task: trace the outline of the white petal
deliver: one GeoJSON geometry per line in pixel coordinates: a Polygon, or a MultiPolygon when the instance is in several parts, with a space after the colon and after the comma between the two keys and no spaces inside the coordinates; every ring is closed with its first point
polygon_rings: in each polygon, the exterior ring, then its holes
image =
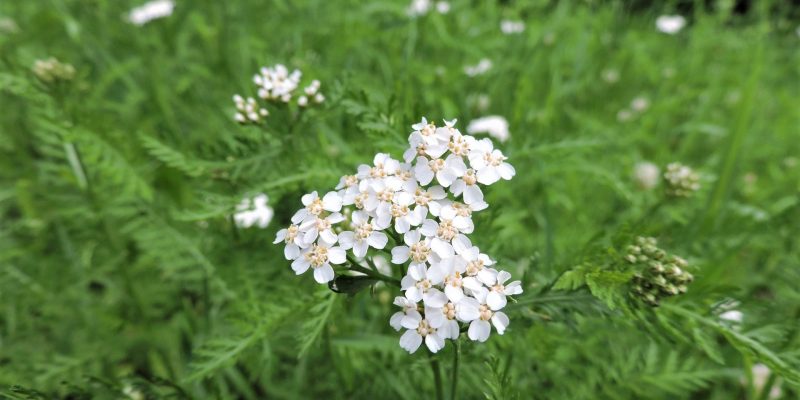
{"type": "Polygon", "coordinates": [[[396,330],[397,331],[399,331],[402,327],[401,320],[405,317],[405,313],[403,312],[396,312],[391,316],[390,321],[390,326],[396,330]]]}
{"type": "Polygon", "coordinates": [[[318,195],[316,191],[313,192],[308,194],[306,194],[301,197],[302,205],[307,206],[312,203],[312,202],[318,198],[318,195]]]}
{"type": "Polygon", "coordinates": [[[428,237],[435,236],[438,229],[438,224],[434,221],[430,219],[428,219],[423,222],[422,226],[419,230],[419,232],[428,237]]]}
{"type": "Polygon", "coordinates": [[[510,296],[517,295],[523,293],[523,290],[521,286],[521,282],[519,281],[515,281],[507,285],[505,285],[505,293],[510,296]]]}
{"type": "Polygon", "coordinates": [[[436,173],[436,177],[439,183],[444,187],[449,187],[459,176],[450,168],[446,168],[436,173]]]}
{"type": "Polygon", "coordinates": [[[307,209],[304,208],[299,210],[295,213],[291,219],[291,220],[293,224],[297,224],[305,220],[309,213],[307,209]]]}
{"type": "Polygon", "coordinates": [[[431,248],[439,257],[444,258],[449,258],[453,256],[454,252],[452,245],[445,241],[438,238],[434,238],[431,242],[431,248]]]}
{"type": "Polygon", "coordinates": [[[484,197],[482,192],[480,188],[476,185],[467,186],[464,192],[464,202],[469,205],[477,203],[482,202],[484,197]]]}
{"type": "Polygon", "coordinates": [[[452,245],[456,253],[460,255],[465,255],[469,249],[473,247],[468,237],[462,234],[458,234],[452,241],[452,245]]]}
{"type": "Polygon", "coordinates": [[[388,242],[388,238],[386,234],[382,232],[372,232],[370,236],[368,237],[367,242],[369,245],[376,249],[383,249],[388,242]]]}
{"type": "Polygon", "coordinates": [[[488,306],[493,310],[499,310],[503,308],[507,303],[506,297],[505,295],[494,290],[492,290],[487,296],[486,301],[488,306]]]}
{"type": "Polygon", "coordinates": [[[404,234],[404,243],[409,246],[419,242],[420,238],[420,231],[418,230],[414,230],[408,232],[404,234]]]}
{"type": "Polygon", "coordinates": [[[476,291],[482,289],[483,285],[480,281],[473,277],[467,277],[462,280],[462,286],[472,291],[476,291]]]}
{"type": "Polygon", "coordinates": [[[336,234],[330,229],[325,229],[327,230],[321,231],[319,235],[322,241],[329,245],[332,245],[336,243],[338,238],[336,234]]]}
{"type": "Polygon", "coordinates": [[[423,299],[423,293],[415,286],[410,286],[405,292],[405,296],[410,300],[416,302],[418,302],[423,299]]]}
{"type": "Polygon", "coordinates": [[[292,262],[291,267],[298,276],[306,271],[307,271],[310,266],[310,262],[303,257],[299,257],[301,258],[298,258],[292,262]]]}
{"type": "Polygon", "coordinates": [[[459,320],[465,322],[469,322],[479,318],[480,315],[479,310],[479,305],[477,301],[473,298],[465,297],[456,306],[456,315],[459,320]]]}
{"type": "Polygon", "coordinates": [[[446,304],[448,300],[446,295],[437,289],[433,288],[427,290],[423,295],[423,300],[425,305],[430,307],[441,308],[446,304]]]}
{"type": "Polygon", "coordinates": [[[502,312],[495,312],[491,319],[492,323],[495,327],[499,335],[503,335],[505,330],[508,326],[510,322],[506,314],[502,312]]]}
{"type": "Polygon", "coordinates": [[[445,344],[443,339],[439,335],[434,333],[435,334],[429,334],[425,337],[425,341],[426,345],[432,353],[436,353],[443,348],[445,344]]]}
{"type": "Polygon", "coordinates": [[[346,253],[343,248],[336,246],[338,247],[333,247],[329,248],[328,253],[328,259],[330,263],[337,264],[343,264],[346,260],[346,253]]]}
{"type": "Polygon", "coordinates": [[[476,341],[485,342],[488,338],[490,334],[491,326],[487,321],[477,320],[473,320],[470,324],[468,331],[468,336],[471,340],[476,341]]]}
{"type": "Polygon", "coordinates": [[[507,163],[502,163],[498,168],[499,175],[505,180],[509,180],[515,176],[515,170],[513,166],[507,163]]]}
{"type": "Polygon", "coordinates": [[[334,279],[334,272],[331,266],[327,263],[319,267],[314,269],[314,278],[318,283],[323,284],[328,282],[334,279]]]}
{"type": "Polygon", "coordinates": [[[402,348],[410,353],[414,353],[418,349],[422,342],[422,337],[418,334],[416,330],[408,330],[401,336],[400,340],[400,344],[401,348],[402,348]]]}
{"type": "Polygon", "coordinates": [[[342,248],[348,250],[352,248],[355,242],[355,236],[354,232],[350,231],[344,231],[338,235],[338,239],[340,244],[342,248]]]}
{"type": "Polygon", "coordinates": [[[417,281],[420,281],[426,278],[427,274],[424,264],[411,264],[408,269],[407,274],[413,278],[417,281]]]}
{"type": "Polygon", "coordinates": [[[508,280],[511,278],[511,274],[509,272],[505,271],[499,271],[496,278],[497,283],[503,284],[508,280]]]}
{"type": "Polygon", "coordinates": [[[495,167],[490,166],[485,168],[478,171],[477,174],[477,181],[482,184],[486,185],[490,185],[496,182],[501,178],[495,167]]]}
{"type": "Polygon", "coordinates": [[[399,264],[403,264],[408,260],[410,255],[410,251],[409,247],[405,246],[399,246],[391,249],[392,259],[392,263],[399,264]]]}
{"type": "Polygon", "coordinates": [[[360,258],[364,257],[367,253],[368,247],[369,247],[366,241],[360,240],[362,241],[356,241],[353,247],[353,251],[354,255],[358,258],[360,258]]]}
{"type": "Polygon", "coordinates": [[[447,320],[442,327],[437,330],[437,334],[444,339],[448,339],[457,340],[461,331],[457,322],[453,320],[447,320]]]}
{"type": "Polygon", "coordinates": [[[463,288],[451,285],[445,285],[445,293],[450,301],[456,304],[464,298],[463,288]]]}
{"type": "Polygon", "coordinates": [[[300,255],[300,250],[298,246],[293,243],[292,243],[285,245],[284,252],[285,258],[288,260],[293,260],[297,259],[300,255]]]}
{"type": "Polygon", "coordinates": [[[402,327],[409,329],[417,329],[422,319],[421,315],[416,311],[412,311],[406,314],[405,314],[401,322],[402,327]]]}
{"type": "Polygon", "coordinates": [[[395,220],[395,230],[399,233],[405,233],[409,231],[410,229],[410,224],[407,218],[403,217],[395,220]]]}
{"type": "Polygon", "coordinates": [[[282,229],[278,231],[276,235],[276,239],[273,242],[273,244],[276,244],[284,241],[288,232],[288,229],[282,229]]]}
{"type": "Polygon", "coordinates": [[[425,319],[429,322],[430,326],[437,329],[441,327],[445,323],[446,319],[442,311],[442,309],[429,307],[425,306],[425,319]]]}

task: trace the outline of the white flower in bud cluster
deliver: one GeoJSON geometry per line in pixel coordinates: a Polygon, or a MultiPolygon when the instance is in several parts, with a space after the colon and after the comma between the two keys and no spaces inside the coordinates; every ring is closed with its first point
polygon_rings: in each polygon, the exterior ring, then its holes
{"type": "Polygon", "coordinates": [[[241,124],[253,123],[255,124],[260,122],[265,117],[269,115],[268,110],[259,106],[255,98],[250,97],[244,98],[238,94],[233,96],[233,100],[237,110],[234,116],[234,119],[241,124]]]}
{"type": "Polygon", "coordinates": [[[141,26],[153,20],[167,17],[172,14],[174,7],[174,2],[171,0],[155,0],[144,4],[131,10],[128,15],[128,21],[135,25],[141,26]]]}
{"type": "Polygon", "coordinates": [[[451,7],[449,2],[443,1],[434,2],[430,0],[412,0],[406,11],[407,15],[412,18],[420,17],[428,14],[433,7],[435,7],[436,11],[441,14],[446,14],[450,11],[451,7]]]}
{"type": "Polygon", "coordinates": [[[236,212],[234,218],[236,225],[242,228],[248,228],[256,226],[262,229],[267,227],[273,218],[274,212],[272,208],[268,206],[268,197],[264,194],[259,194],[251,199],[247,198],[243,199],[240,204],[236,207],[236,212]]]}
{"type": "Polygon", "coordinates": [[[676,197],[688,197],[700,189],[700,177],[697,173],[687,166],[677,163],[672,163],[668,165],[664,174],[664,178],[667,185],[667,194],[676,197]]]}
{"type": "Polygon", "coordinates": [[[638,187],[645,190],[649,190],[657,186],[660,180],[660,170],[658,166],[651,162],[640,162],[635,165],[634,170],[634,178],[638,187]]]}
{"type": "Polygon", "coordinates": [[[483,186],[511,179],[516,171],[488,138],[479,140],[458,130],[454,119],[439,127],[423,118],[420,123],[414,124],[408,139],[409,147],[402,162],[382,153],[376,154],[371,165],[359,165],[355,174],[342,177],[335,189],[321,197],[315,192],[302,197],[303,208],[293,215],[290,226],[278,232],[275,243],[285,243],[284,254],[298,276],[312,267],[315,280],[326,284],[336,278],[334,267],[365,274],[364,264],[376,268],[372,273],[391,274],[391,268],[381,264],[382,254],[390,254],[392,263],[406,266],[406,275],[399,281],[403,296],[398,296],[394,303],[402,309],[390,317],[390,325],[397,330],[405,330],[400,339],[400,347],[413,353],[424,343],[432,353],[441,350],[448,339],[455,341],[465,329],[469,339],[484,342],[493,329],[502,336],[510,322],[502,310],[510,298],[523,292],[520,281],[511,281],[511,273],[493,268],[496,264],[466,237],[474,230],[472,214],[488,207],[483,198],[483,186]]]}
{"type": "Polygon", "coordinates": [[[521,21],[505,20],[500,21],[500,28],[502,33],[508,35],[514,34],[518,34],[523,32],[525,28],[525,23],[521,21]]]}
{"type": "Polygon", "coordinates": [[[493,65],[492,61],[486,58],[482,58],[477,64],[469,66],[464,66],[464,71],[468,76],[473,77],[484,74],[490,70],[493,65]]]}
{"type": "Polygon", "coordinates": [[[73,66],[67,63],[63,63],[52,57],[42,60],[35,60],[32,70],[36,77],[42,81],[48,83],[53,83],[59,81],[68,81],[73,79],[76,72],[73,66]]]}
{"type": "Polygon", "coordinates": [[[684,28],[686,24],[686,20],[683,16],[679,15],[661,15],[656,20],[656,26],[659,31],[663,33],[674,35],[684,28]]]}
{"type": "Polygon", "coordinates": [[[485,133],[497,139],[501,142],[505,142],[510,137],[508,121],[503,116],[492,115],[472,120],[467,127],[467,132],[470,134],[476,134],[485,133]]]}

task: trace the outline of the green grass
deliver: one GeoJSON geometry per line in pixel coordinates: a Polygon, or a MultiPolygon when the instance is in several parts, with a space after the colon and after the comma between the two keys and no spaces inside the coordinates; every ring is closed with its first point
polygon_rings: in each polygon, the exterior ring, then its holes
{"type": "MultiPolygon", "coordinates": [[[[508,118],[512,137],[502,147],[518,175],[486,190],[490,208],[476,217],[473,240],[523,283],[526,292],[508,307],[511,329],[483,344],[462,341],[457,398],[641,398],[766,399],[753,382],[751,366],[763,362],[775,372],[785,400],[800,397],[800,95],[800,60],[797,12],[780,2],[759,2],[744,16],[721,8],[681,8],[690,24],[674,37],[655,30],[656,16],[675,12],[679,2],[634,7],[622,2],[452,1],[450,14],[408,19],[405,1],[178,1],[173,15],[138,28],[123,19],[134,1],[33,0],[0,2],[0,16],[15,20],[17,31],[0,31],[0,393],[11,398],[118,398],[127,396],[209,398],[434,398],[434,382],[425,350],[408,356],[398,345],[399,336],[388,325],[395,290],[382,286],[350,296],[334,294],[305,275],[296,277],[272,240],[298,207],[302,193],[327,189],[379,151],[400,157],[411,125],[424,116],[437,121],[458,117],[461,129],[473,118],[494,114],[508,118]],[[610,263],[633,235],[655,236],[662,248],[688,259],[696,279],[686,294],[666,300],[656,309],[627,300],[610,263]],[[260,66],[282,63],[322,82],[325,105],[294,116],[276,110],[263,128],[238,126],[233,120],[232,94],[254,95],[250,79],[260,66]],[[632,180],[633,165],[646,159],[662,167],[676,160],[702,173],[702,189],[689,199],[665,202],[661,187],[644,192],[632,180]],[[230,215],[243,196],[267,192],[276,217],[266,230],[235,228],[230,215]],[[53,56],[76,67],[73,81],[48,86],[31,73],[33,62],[53,56]],[[734,328],[717,318],[723,301],[735,301],[745,320],[734,328]],[[647,99],[650,107],[623,122],[616,116],[638,96],[647,99]],[[582,264],[593,272],[569,285],[553,285],[560,276],[582,264]],[[483,76],[467,77],[462,67],[489,57],[494,67],[483,76]],[[523,34],[504,36],[498,26],[503,18],[526,21],[523,34]],[[486,111],[475,104],[481,94],[491,99],[486,111]],[[607,70],[618,71],[618,82],[602,79],[607,70]]],[[[435,357],[443,365],[444,393],[449,394],[452,343],[435,357]]]]}

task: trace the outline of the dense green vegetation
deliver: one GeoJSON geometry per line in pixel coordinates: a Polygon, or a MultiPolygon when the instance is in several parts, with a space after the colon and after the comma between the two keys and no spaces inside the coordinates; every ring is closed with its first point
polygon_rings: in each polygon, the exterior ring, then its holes
{"type": "MultiPolygon", "coordinates": [[[[406,1],[178,1],[171,16],[138,26],[124,20],[135,1],[28,0],[0,2],[0,386],[0,396],[15,398],[436,398],[428,350],[409,355],[398,346],[399,335],[387,324],[398,289],[380,285],[350,295],[336,294],[307,275],[296,277],[273,238],[299,207],[303,193],[328,190],[379,151],[401,158],[411,126],[423,116],[438,122],[457,117],[462,131],[474,118],[497,114],[509,120],[511,138],[497,145],[516,168],[517,176],[485,190],[490,209],[475,215],[474,241],[524,284],[525,292],[505,309],[512,322],[506,333],[480,344],[462,339],[457,398],[530,399],[734,399],[799,398],[800,392],[800,58],[797,13],[782,2],[757,1],[746,14],[733,12],[729,1],[628,6],[625,2],[478,1],[452,0],[449,12],[408,17],[406,1]],[[256,95],[250,79],[260,66],[280,63],[303,70],[303,80],[320,79],[325,102],[302,112],[296,105],[272,107],[264,125],[238,125],[231,95],[256,95]],[[660,297],[656,308],[633,289],[645,278],[635,278],[625,255],[637,236],[657,237],[659,249],[686,259],[693,278],[684,294],[660,297]],[[691,167],[700,175],[700,190],[682,199],[665,195],[665,182],[644,190],[634,176],[635,165],[646,160],[664,168],[674,161],[691,167]],[[232,216],[241,200],[265,192],[275,215],[266,229],[237,227],[232,216]],[[34,63],[52,57],[75,68],[52,80],[34,73],[34,63]],[[659,33],[654,24],[659,14],[684,14],[688,26],[675,34],[659,33]],[[482,75],[468,77],[463,68],[487,58],[493,66],[482,75]],[[522,33],[502,34],[500,20],[525,21],[522,33]]],[[[453,343],[432,358],[442,367],[444,394],[449,394],[453,343]]]]}

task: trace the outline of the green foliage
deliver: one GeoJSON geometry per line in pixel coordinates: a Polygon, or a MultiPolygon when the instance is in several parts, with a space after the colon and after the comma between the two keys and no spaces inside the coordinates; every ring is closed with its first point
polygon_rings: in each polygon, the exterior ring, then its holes
{"type": "MultiPolygon", "coordinates": [[[[399,157],[411,126],[423,116],[433,120],[456,118],[462,131],[476,117],[500,114],[509,120],[511,138],[499,146],[517,170],[516,178],[485,190],[490,209],[475,215],[474,241],[523,283],[524,292],[506,307],[511,323],[504,336],[493,334],[486,343],[461,342],[458,399],[763,399],[775,387],[786,400],[800,397],[800,250],[799,69],[796,5],[775,1],[754,2],[748,13],[735,13],[723,2],[677,2],[451,1],[450,13],[408,18],[406,1],[177,1],[173,16],[138,27],[125,21],[126,12],[144,1],[0,1],[0,398],[298,398],[433,398],[436,392],[426,351],[409,355],[398,347],[399,335],[388,324],[397,290],[370,277],[338,278],[335,292],[293,272],[273,237],[288,224],[304,193],[329,187],[380,151],[399,157]],[[261,66],[283,63],[321,81],[326,102],[315,108],[275,105],[263,126],[241,126],[233,121],[232,94],[255,95],[250,76],[261,66]],[[655,236],[662,248],[686,258],[694,278],[686,293],[662,299],[656,308],[630,297],[636,267],[624,263],[625,247],[639,236],[655,236]],[[686,199],[664,199],[662,187],[643,191],[631,176],[640,161],[688,164],[701,175],[701,189],[686,199]],[[232,215],[242,200],[265,192],[276,215],[266,229],[237,227],[232,215]],[[52,57],[75,67],[74,79],[45,82],[33,74],[34,61],[52,57]],[[689,26],[674,36],[654,29],[658,14],[687,15],[689,26]],[[489,57],[494,65],[484,76],[468,77],[462,67],[489,57]],[[502,19],[525,21],[523,33],[505,36],[498,28],[502,19]],[[760,363],[771,369],[765,383],[752,371],[760,363]],[[647,99],[645,110],[632,112],[634,98],[647,99]],[[742,321],[725,317],[727,311],[741,311],[742,321]]],[[[441,365],[447,394],[454,346],[450,343],[433,358],[441,365]]]]}

